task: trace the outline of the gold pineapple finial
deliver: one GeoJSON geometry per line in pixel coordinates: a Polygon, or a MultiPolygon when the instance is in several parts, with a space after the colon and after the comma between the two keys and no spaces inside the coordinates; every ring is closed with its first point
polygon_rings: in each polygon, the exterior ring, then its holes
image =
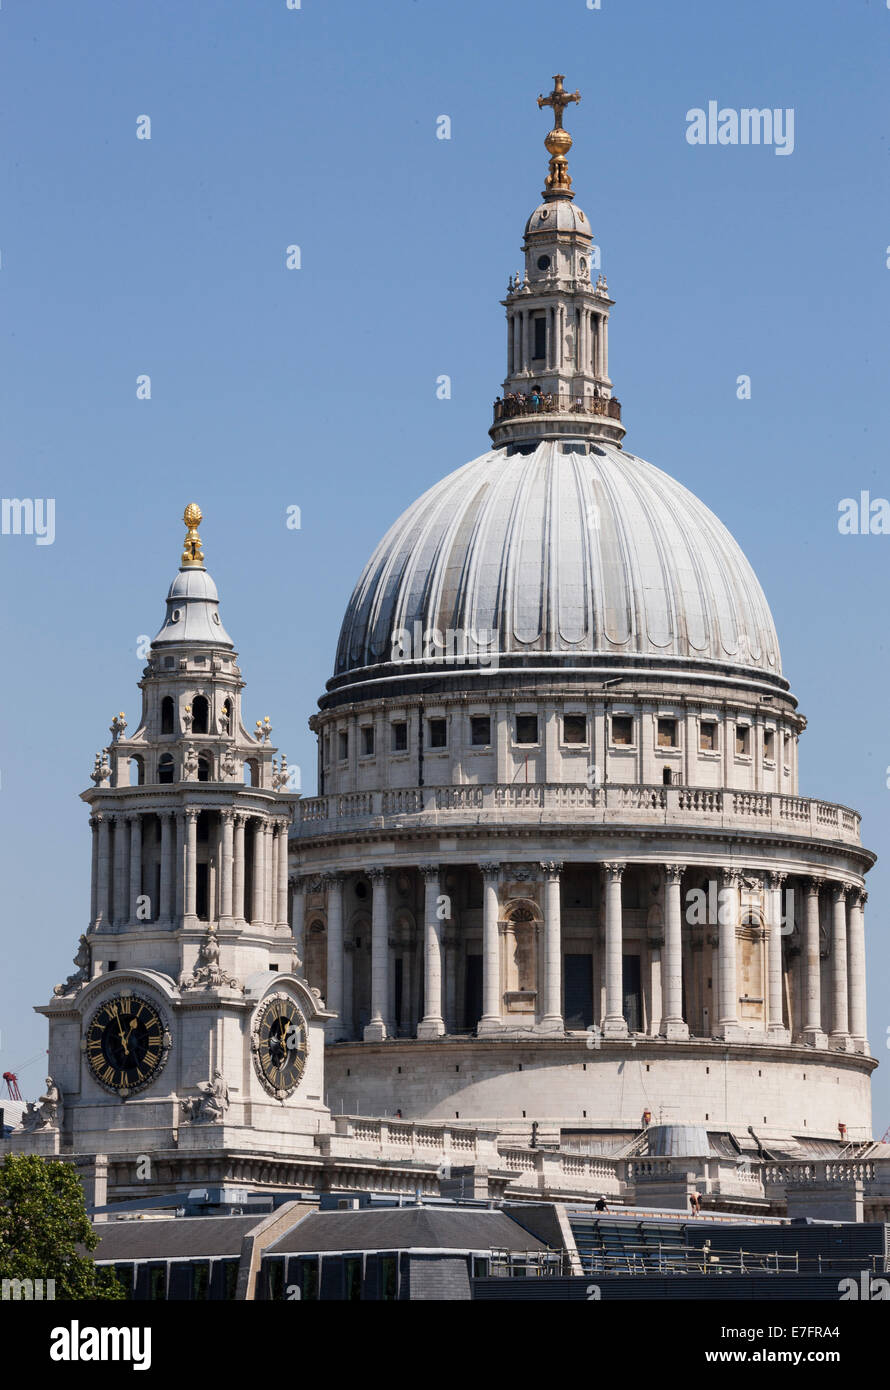
{"type": "Polygon", "coordinates": [[[191,503],[186,506],[183,515],[183,521],[188,529],[184,544],[181,562],[183,566],[203,566],[204,556],[201,546],[201,541],[197,528],[202,519],[202,513],[198,504],[191,503]]]}
{"type": "Polygon", "coordinates": [[[563,87],[564,75],[558,74],[553,76],[554,88],[547,98],[539,94],[538,101],[539,109],[548,106],[554,110],[554,129],[545,137],[545,145],[551,156],[549,164],[549,174],[545,181],[544,198],[561,196],[571,198],[575,195],[571,191],[572,182],[567,170],[567,155],[573,144],[572,138],[563,127],[563,114],[567,104],[580,102],[580,92],[567,93],[563,87]]]}

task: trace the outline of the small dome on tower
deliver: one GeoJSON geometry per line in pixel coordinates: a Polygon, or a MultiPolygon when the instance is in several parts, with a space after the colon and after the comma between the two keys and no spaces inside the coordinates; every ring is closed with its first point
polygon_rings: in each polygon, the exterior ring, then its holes
{"type": "Polygon", "coordinates": [[[526,236],[538,233],[565,233],[576,232],[592,238],[593,234],[591,226],[583,211],[566,198],[542,202],[532,213],[527,222],[525,229],[526,236]]]}
{"type": "Polygon", "coordinates": [[[189,529],[180,569],[170,586],[166,600],[167,611],[164,624],[153,640],[152,646],[169,644],[210,643],[217,646],[233,647],[232,640],[222,625],[218,610],[218,593],[215,583],[203,565],[203,553],[197,527],[201,519],[201,512],[197,504],[192,503],[185,509],[183,520],[189,529]]]}

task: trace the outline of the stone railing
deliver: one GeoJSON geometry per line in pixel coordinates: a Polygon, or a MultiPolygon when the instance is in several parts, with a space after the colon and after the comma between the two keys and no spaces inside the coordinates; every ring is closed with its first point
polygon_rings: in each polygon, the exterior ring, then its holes
{"type": "Polygon", "coordinates": [[[493,409],[494,424],[508,419],[543,414],[562,413],[587,414],[621,420],[621,406],[616,397],[606,397],[559,395],[548,392],[539,391],[526,393],[510,393],[504,398],[496,398],[493,409]]]}
{"type": "Polygon", "coordinates": [[[877,1164],[872,1161],[838,1160],[812,1160],[807,1161],[766,1164],[763,1171],[764,1187],[783,1187],[831,1184],[844,1185],[856,1182],[871,1184],[880,1181],[890,1186],[890,1160],[880,1160],[877,1164]]]}
{"type": "Polygon", "coordinates": [[[538,823],[660,825],[722,829],[743,833],[746,828],[855,844],[860,844],[860,815],[841,805],[776,793],[654,785],[618,785],[590,788],[582,784],[516,783],[512,784],[470,784],[346,793],[303,799],[296,805],[296,835],[306,838],[342,830],[377,828],[389,830],[417,825],[501,824],[506,817],[536,815],[538,823]]]}

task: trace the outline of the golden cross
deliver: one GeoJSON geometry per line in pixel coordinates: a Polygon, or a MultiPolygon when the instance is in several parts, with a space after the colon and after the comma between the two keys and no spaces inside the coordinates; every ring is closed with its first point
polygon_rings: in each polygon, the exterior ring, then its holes
{"type": "Polygon", "coordinates": [[[580,102],[580,93],[577,89],[573,94],[566,93],[563,86],[564,75],[558,74],[553,76],[554,89],[550,95],[546,97],[539,95],[538,100],[539,109],[549,105],[554,111],[554,129],[563,129],[562,121],[564,108],[571,102],[580,102]]]}

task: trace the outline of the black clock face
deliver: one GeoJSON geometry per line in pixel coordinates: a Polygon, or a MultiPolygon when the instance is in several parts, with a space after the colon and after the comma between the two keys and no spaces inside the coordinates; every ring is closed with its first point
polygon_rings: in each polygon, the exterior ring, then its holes
{"type": "Polygon", "coordinates": [[[92,1017],[84,1039],[84,1048],[90,1068],[97,1081],[107,1089],[126,1095],[149,1085],[159,1073],[166,1058],[165,1027],[155,1006],[134,993],[123,992],[106,1000],[92,1017]]]}
{"type": "Polygon", "coordinates": [[[305,1020],[293,1000],[276,995],[264,1005],[254,1030],[255,1054],[260,1077],[267,1089],[279,1097],[289,1094],[298,1086],[304,1071],[308,1049],[305,1020]]]}

